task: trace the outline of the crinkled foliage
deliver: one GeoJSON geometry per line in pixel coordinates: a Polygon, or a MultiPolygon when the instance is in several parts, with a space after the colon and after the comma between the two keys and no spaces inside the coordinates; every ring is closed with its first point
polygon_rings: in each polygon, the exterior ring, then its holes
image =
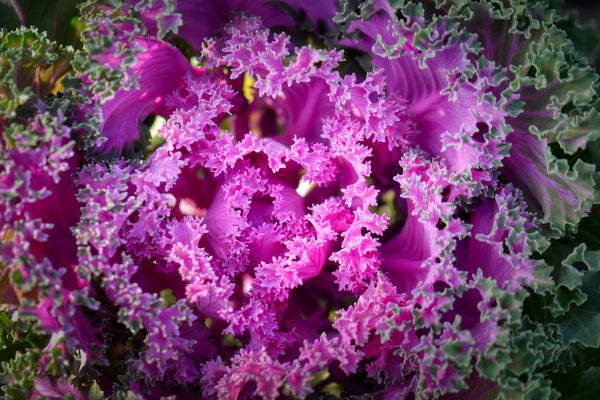
{"type": "Polygon", "coordinates": [[[598,76],[587,60],[594,55],[596,39],[560,1],[435,1],[107,0],[67,1],[63,7],[16,0],[0,8],[0,169],[0,385],[6,399],[183,399],[372,398],[399,399],[579,399],[596,397],[600,363],[600,260],[598,188],[600,106],[598,76]]]}

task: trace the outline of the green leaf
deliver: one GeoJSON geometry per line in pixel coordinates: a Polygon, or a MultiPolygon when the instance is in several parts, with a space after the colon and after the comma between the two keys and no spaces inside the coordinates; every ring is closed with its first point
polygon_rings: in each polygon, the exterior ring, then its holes
{"type": "Polygon", "coordinates": [[[46,34],[34,28],[20,28],[14,31],[0,30],[0,114],[12,119],[16,114],[16,110],[35,96],[41,98],[51,93],[56,93],[62,90],[61,80],[70,70],[70,64],[73,54],[73,49],[63,47],[49,40],[46,34]]]}
{"type": "Polygon", "coordinates": [[[581,291],[587,296],[587,300],[580,306],[571,308],[564,318],[560,318],[559,325],[563,340],[567,343],[578,342],[586,346],[593,347],[600,347],[600,272],[585,272],[581,291]]]}
{"type": "Polygon", "coordinates": [[[583,372],[578,387],[576,395],[566,397],[563,399],[568,400],[581,400],[596,399],[600,398],[600,367],[591,367],[583,372]]]}
{"type": "Polygon", "coordinates": [[[89,400],[103,400],[106,398],[104,393],[103,391],[97,383],[98,382],[94,381],[90,389],[88,394],[89,400]]]}
{"type": "Polygon", "coordinates": [[[14,0],[8,1],[0,2],[0,26],[9,29],[16,29],[22,26],[35,27],[40,31],[47,32],[48,37],[52,40],[64,45],[77,45],[80,26],[77,22],[77,5],[80,0],[54,0],[50,1],[44,0],[14,0]]]}

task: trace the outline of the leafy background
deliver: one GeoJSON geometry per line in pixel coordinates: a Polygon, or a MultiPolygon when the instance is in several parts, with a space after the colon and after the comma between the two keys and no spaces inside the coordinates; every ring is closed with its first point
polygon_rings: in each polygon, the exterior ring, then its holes
{"type": "MultiPolygon", "coordinates": [[[[593,208],[592,215],[581,222],[579,232],[574,237],[554,242],[551,250],[545,255],[548,262],[555,265],[564,265],[565,269],[557,279],[563,284],[556,299],[549,299],[533,296],[527,305],[526,312],[532,320],[544,323],[558,321],[563,331],[572,332],[572,338],[578,340],[564,356],[570,359],[563,361],[564,369],[544,372],[552,376],[554,385],[567,399],[600,399],[600,393],[600,269],[600,256],[596,253],[584,252],[582,247],[579,259],[575,256],[570,262],[562,261],[578,243],[586,243],[588,251],[600,251],[600,205],[593,208]],[[557,307],[568,309],[567,316],[556,319],[550,310],[543,315],[536,313],[551,301],[557,302],[557,307]]],[[[77,15],[77,0],[0,0],[0,28],[15,29],[23,24],[37,26],[40,30],[48,32],[49,38],[65,45],[79,46],[79,33],[82,27],[77,15]],[[16,13],[12,3],[17,3],[21,11],[16,13]]],[[[579,50],[591,60],[600,70],[600,41],[594,37],[594,31],[600,36],[600,0],[557,0],[551,2],[566,12],[577,11],[584,26],[564,27],[575,42],[579,50]]],[[[12,359],[12,355],[25,348],[43,346],[44,339],[28,326],[13,326],[4,312],[0,317],[0,350],[0,362],[12,359]]],[[[35,370],[28,367],[36,363],[34,352],[6,364],[2,376],[11,376],[14,381],[30,379],[29,375],[35,370]]],[[[600,143],[593,143],[586,157],[598,165],[600,160],[600,143]]],[[[6,277],[0,274],[0,292],[6,277]]],[[[544,346],[544,337],[540,337],[540,348],[544,346]]],[[[18,399],[19,393],[15,390],[11,395],[18,399]]],[[[532,335],[541,333],[531,329],[532,335]]],[[[528,360],[523,360],[524,366],[528,360]]]]}

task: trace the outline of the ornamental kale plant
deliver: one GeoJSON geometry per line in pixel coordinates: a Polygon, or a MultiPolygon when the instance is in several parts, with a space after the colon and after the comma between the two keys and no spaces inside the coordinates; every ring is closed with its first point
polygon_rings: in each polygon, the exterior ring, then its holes
{"type": "Polygon", "coordinates": [[[600,210],[599,206],[600,108],[598,76],[590,66],[598,43],[593,26],[583,24],[557,0],[495,0],[16,0],[0,2],[0,269],[0,386],[5,399],[474,399],[600,399],[600,210]]]}

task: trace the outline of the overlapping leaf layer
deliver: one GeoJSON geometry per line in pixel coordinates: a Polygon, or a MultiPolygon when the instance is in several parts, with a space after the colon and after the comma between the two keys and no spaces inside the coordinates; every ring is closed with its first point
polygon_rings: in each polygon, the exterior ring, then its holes
{"type": "Polygon", "coordinates": [[[600,363],[600,259],[598,193],[600,106],[598,77],[585,58],[594,54],[589,32],[556,1],[450,0],[281,1],[261,0],[92,0],[41,9],[32,1],[16,0],[5,6],[0,41],[0,376],[4,398],[15,399],[160,399],[342,398],[423,399],[581,399],[596,395],[600,363]]]}

